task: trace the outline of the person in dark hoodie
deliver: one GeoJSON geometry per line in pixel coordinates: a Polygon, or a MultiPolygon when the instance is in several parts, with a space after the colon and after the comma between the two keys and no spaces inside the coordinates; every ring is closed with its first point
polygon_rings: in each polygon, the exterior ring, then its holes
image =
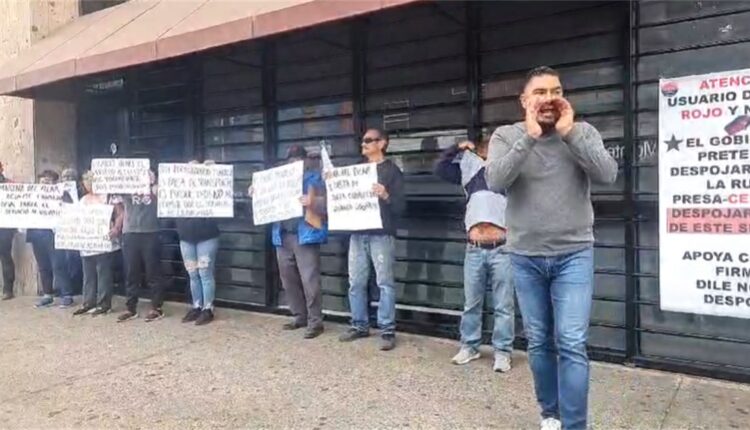
{"type": "Polygon", "coordinates": [[[403,182],[403,174],[396,164],[384,157],[390,140],[387,133],[378,129],[369,129],[362,138],[361,150],[366,162],[377,164],[377,173],[378,183],[373,184],[372,190],[378,196],[382,223],[382,229],[358,231],[350,236],[348,261],[349,275],[349,302],[352,315],[351,328],[338,339],[343,342],[348,342],[369,336],[368,299],[368,283],[371,265],[375,267],[376,279],[380,293],[377,316],[378,324],[381,331],[380,349],[386,351],[395,348],[395,285],[394,276],[395,254],[395,237],[398,219],[405,209],[403,182]]]}
{"type": "Polygon", "coordinates": [[[492,344],[495,351],[493,369],[498,372],[508,372],[511,368],[511,359],[514,337],[514,319],[513,280],[509,255],[505,252],[506,232],[505,213],[507,202],[504,194],[489,190],[485,177],[485,162],[489,140],[483,139],[477,144],[468,141],[446,148],[435,166],[435,174],[442,179],[462,186],[466,196],[465,228],[467,241],[464,265],[464,287],[465,303],[460,325],[461,348],[451,361],[455,364],[463,365],[480,357],[479,348],[482,337],[483,306],[486,290],[491,289],[494,312],[492,344]]]}
{"type": "MultiPolygon", "coordinates": [[[[189,277],[192,302],[192,307],[182,319],[183,324],[193,322],[197,325],[205,325],[214,320],[213,305],[215,297],[216,284],[215,279],[215,266],[218,250],[220,233],[217,220],[213,218],[181,218],[176,220],[176,225],[180,240],[180,247],[184,265],[189,277]]],[[[214,161],[206,160],[204,164],[213,166],[214,161]]],[[[191,164],[198,164],[198,161],[191,161],[191,164]]]]}
{"type": "MultiPolygon", "coordinates": [[[[2,300],[11,300],[14,296],[13,289],[15,281],[15,267],[12,255],[12,246],[16,229],[4,228],[0,230],[0,262],[2,266],[3,291],[2,300]]],[[[0,183],[4,183],[11,182],[4,176],[4,169],[2,163],[0,163],[0,183]]]]}
{"type": "MultiPolygon", "coordinates": [[[[26,236],[27,242],[31,244],[40,275],[43,295],[36,304],[37,308],[50,307],[54,302],[54,295],[56,291],[61,297],[60,308],[67,308],[73,305],[73,295],[69,269],[67,263],[66,252],[62,250],[56,250],[54,243],[54,232],[50,229],[28,229],[26,236]]],[[[38,183],[52,186],[58,182],[59,176],[55,171],[45,170],[38,177],[38,183]]]]}

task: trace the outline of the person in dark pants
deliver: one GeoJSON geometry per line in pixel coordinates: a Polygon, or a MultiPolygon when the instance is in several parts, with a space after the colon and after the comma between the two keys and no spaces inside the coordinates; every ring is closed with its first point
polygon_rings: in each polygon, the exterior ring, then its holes
{"type": "MultiPolygon", "coordinates": [[[[13,289],[15,281],[15,267],[12,255],[12,246],[16,230],[7,228],[8,229],[0,229],[0,264],[2,264],[2,269],[3,289],[2,300],[11,300],[14,296],[13,289]]],[[[4,169],[2,163],[0,163],[0,183],[4,183],[11,182],[4,176],[4,169]]]]}
{"type": "Polygon", "coordinates": [[[398,220],[405,208],[403,174],[396,164],[384,157],[389,143],[389,138],[386,132],[376,129],[369,129],[363,137],[361,145],[362,154],[367,162],[377,164],[377,184],[373,184],[372,192],[378,197],[382,228],[373,230],[358,231],[350,236],[348,259],[349,281],[349,302],[352,315],[351,328],[338,339],[343,342],[349,342],[369,336],[369,304],[367,287],[370,274],[370,267],[374,267],[380,295],[378,307],[378,325],[381,331],[380,351],[392,350],[395,346],[395,334],[396,298],[394,272],[395,266],[395,237],[398,220]]]}
{"type": "Polygon", "coordinates": [[[117,322],[123,322],[138,318],[137,307],[139,290],[142,283],[144,271],[146,276],[146,282],[151,292],[151,309],[144,320],[150,322],[163,318],[164,314],[162,309],[164,288],[160,264],[160,257],[159,224],[157,214],[157,194],[156,176],[152,170],[151,174],[151,193],[143,195],[129,195],[121,197],[125,212],[123,226],[123,241],[122,246],[126,279],[127,311],[118,316],[117,322]]]}
{"type": "MultiPolygon", "coordinates": [[[[113,274],[114,257],[119,248],[124,215],[122,204],[114,204],[109,236],[114,245],[111,252],[98,253],[94,252],[81,252],[83,271],[83,305],[72,314],[79,315],[89,313],[93,316],[108,314],[111,310],[114,283],[113,274]]],[[[111,200],[107,195],[94,194],[92,190],[92,182],[93,176],[90,171],[83,174],[83,187],[85,194],[80,200],[81,205],[111,204],[111,200]]]]}
{"type": "MultiPolygon", "coordinates": [[[[65,267],[67,268],[69,277],[71,282],[71,292],[75,295],[81,292],[83,281],[83,273],[82,262],[80,252],[73,250],[60,250],[60,255],[65,261],[65,267]]],[[[84,193],[81,187],[77,170],[72,168],[65,168],[60,175],[60,183],[67,182],[75,184],[75,191],[72,191],[76,196],[71,195],[72,192],[64,191],[63,196],[63,202],[68,203],[76,203],[84,193]]]]}
{"type": "MultiPolygon", "coordinates": [[[[197,325],[205,325],[214,320],[213,304],[215,297],[216,286],[215,277],[215,267],[219,244],[220,233],[217,220],[212,218],[182,218],[175,221],[180,241],[180,248],[184,265],[189,277],[192,302],[192,307],[182,319],[183,323],[193,322],[197,325]]],[[[203,164],[210,165],[215,164],[210,160],[206,160],[203,164]]],[[[191,164],[197,164],[199,161],[192,161],[191,164]]]]}
{"type": "MultiPolygon", "coordinates": [[[[73,295],[69,269],[65,251],[55,249],[53,230],[47,229],[28,229],[27,234],[27,242],[31,243],[33,252],[36,260],[41,280],[43,295],[36,304],[36,308],[49,307],[54,303],[54,295],[56,291],[61,297],[60,308],[67,308],[73,305],[73,295]]],[[[55,171],[45,170],[38,177],[39,183],[49,185],[56,184],[60,177],[55,171]]]]}
{"type": "Polygon", "coordinates": [[[322,299],[320,265],[320,245],[327,242],[328,230],[324,220],[326,208],[325,186],[318,170],[311,169],[308,154],[302,146],[294,145],[288,150],[287,163],[305,161],[305,172],[303,178],[303,195],[300,200],[305,212],[305,216],[276,223],[272,225],[272,241],[276,249],[280,278],[294,320],[283,325],[284,330],[295,330],[306,326],[303,338],[312,339],[323,333],[322,299]]]}

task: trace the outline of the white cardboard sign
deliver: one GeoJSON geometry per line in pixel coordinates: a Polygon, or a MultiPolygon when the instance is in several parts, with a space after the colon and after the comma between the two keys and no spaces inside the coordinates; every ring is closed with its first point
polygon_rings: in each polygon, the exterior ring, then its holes
{"type": "Polygon", "coordinates": [[[162,218],[222,218],[234,216],[233,180],[233,165],[217,165],[162,163],[159,167],[158,216],[162,218]]]}
{"type": "Polygon", "coordinates": [[[2,183],[0,187],[0,228],[41,229],[51,229],[55,227],[59,219],[62,205],[62,190],[61,185],[2,183]]]}
{"type": "Polygon", "coordinates": [[[99,194],[148,194],[150,191],[150,174],[149,176],[150,162],[148,159],[139,159],[117,158],[115,159],[93,159],[91,165],[91,170],[93,174],[92,188],[94,193],[99,194]]]}
{"type": "Polygon", "coordinates": [[[374,162],[356,165],[334,168],[326,180],[329,230],[357,231],[382,228],[382,222],[378,197],[372,190],[373,185],[377,183],[377,166],[374,162]]]}
{"type": "Polygon", "coordinates": [[[73,250],[88,253],[102,253],[111,252],[116,249],[113,243],[109,238],[110,224],[113,210],[113,206],[104,204],[88,204],[79,203],[75,204],[63,204],[60,220],[55,230],[55,249],[73,250]]]}

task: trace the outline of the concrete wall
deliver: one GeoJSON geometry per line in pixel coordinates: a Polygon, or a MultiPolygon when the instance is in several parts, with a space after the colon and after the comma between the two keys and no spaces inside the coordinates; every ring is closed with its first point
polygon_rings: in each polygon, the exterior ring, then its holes
{"type": "MultiPolygon", "coordinates": [[[[76,122],[75,106],[66,103],[52,102],[38,102],[17,98],[0,96],[0,161],[4,163],[7,176],[17,182],[33,181],[36,173],[46,168],[58,170],[75,164],[75,144],[76,122]]],[[[79,2],[75,0],[11,0],[0,2],[0,63],[14,57],[35,42],[43,38],[55,29],[79,15],[79,2]]],[[[14,252],[17,265],[17,275],[16,294],[35,294],[37,290],[36,273],[32,255],[23,234],[18,234],[14,246],[14,252]]]]}

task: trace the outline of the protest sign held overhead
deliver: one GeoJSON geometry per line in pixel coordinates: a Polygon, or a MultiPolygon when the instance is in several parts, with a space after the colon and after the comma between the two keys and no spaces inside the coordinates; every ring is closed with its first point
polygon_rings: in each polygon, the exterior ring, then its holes
{"type": "Polygon", "coordinates": [[[252,177],[253,197],[252,201],[254,224],[259,225],[296,218],[303,216],[303,208],[300,202],[303,188],[304,161],[296,162],[263,171],[255,172],[252,177]]]}
{"type": "Polygon", "coordinates": [[[660,301],[662,310],[750,318],[750,180],[750,73],[750,69],[660,80],[659,141],[660,301]]]}
{"type": "Polygon", "coordinates": [[[55,248],[58,249],[79,251],[89,253],[104,253],[113,251],[115,247],[109,236],[111,219],[114,206],[102,204],[79,204],[63,204],[60,220],[55,230],[55,248]]]}
{"type": "Polygon", "coordinates": [[[62,193],[60,184],[53,185],[47,184],[25,184],[3,183],[0,187],[0,228],[19,228],[26,229],[30,228],[47,229],[54,228],[59,220],[62,202],[62,193]]]}
{"type": "Polygon", "coordinates": [[[330,173],[326,179],[329,229],[334,230],[355,231],[359,230],[378,229],[382,228],[382,223],[378,198],[371,188],[377,183],[377,166],[374,162],[357,165],[335,168],[330,173]]]}
{"type": "Polygon", "coordinates": [[[150,177],[149,173],[150,163],[149,159],[136,159],[118,158],[116,159],[93,159],[91,165],[91,170],[93,174],[92,188],[94,193],[99,194],[148,194],[150,191],[150,177]]]}
{"type": "Polygon", "coordinates": [[[164,163],[159,165],[158,218],[218,218],[234,216],[233,182],[233,165],[219,165],[164,163]]]}

